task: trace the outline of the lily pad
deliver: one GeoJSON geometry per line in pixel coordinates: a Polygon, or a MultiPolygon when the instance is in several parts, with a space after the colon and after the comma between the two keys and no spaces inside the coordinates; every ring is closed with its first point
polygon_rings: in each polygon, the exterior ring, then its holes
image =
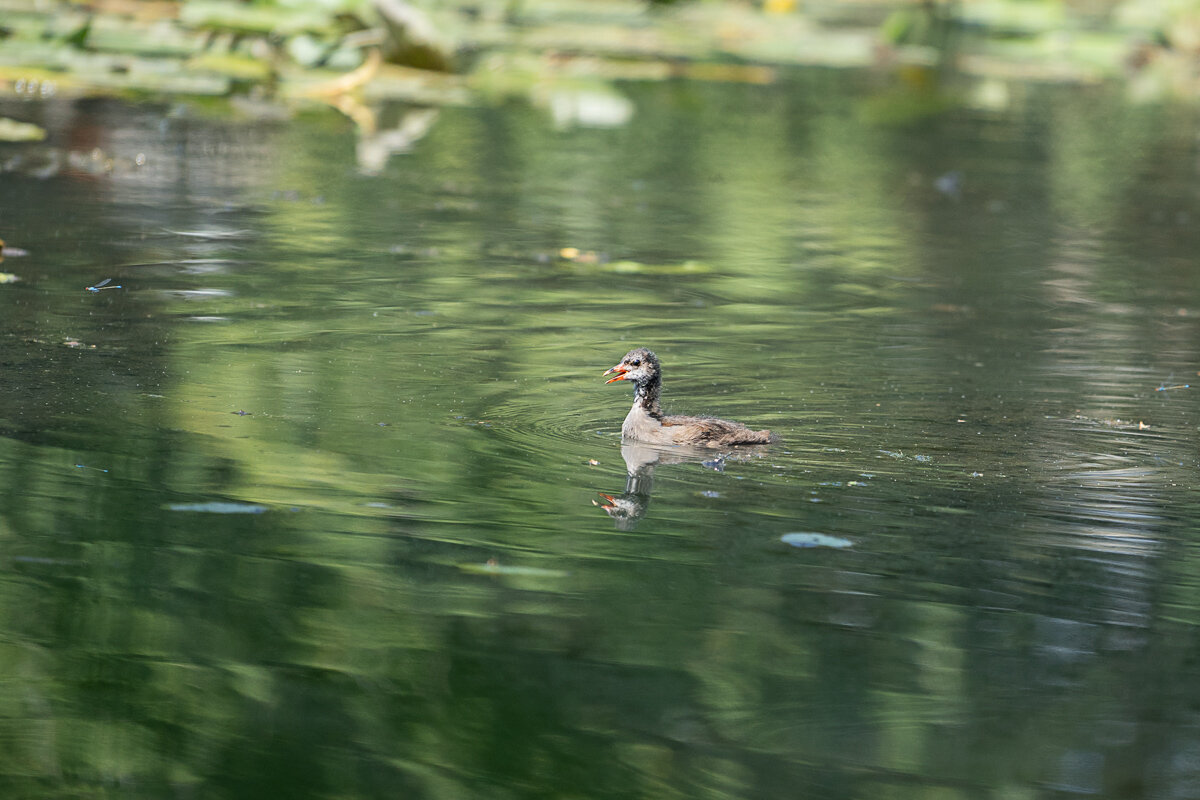
{"type": "Polygon", "coordinates": [[[781,535],[781,542],[799,548],[825,547],[836,548],[846,548],[852,546],[852,542],[846,539],[815,532],[794,532],[781,535]]]}

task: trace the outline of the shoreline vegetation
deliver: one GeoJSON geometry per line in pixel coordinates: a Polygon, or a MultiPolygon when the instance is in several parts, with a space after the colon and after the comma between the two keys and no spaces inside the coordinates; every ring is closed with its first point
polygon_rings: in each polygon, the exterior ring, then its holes
{"type": "MultiPolygon", "coordinates": [[[[898,120],[918,118],[964,102],[1004,111],[1013,101],[1015,87],[1036,83],[1117,86],[1133,102],[1194,101],[1200,94],[1200,3],[1139,0],[1072,4],[1034,0],[963,2],[864,0],[818,2],[703,0],[651,3],[628,0],[276,0],[248,3],[231,0],[0,0],[0,85],[10,97],[37,99],[107,96],[146,98],[220,99],[218,105],[250,118],[286,119],[309,105],[329,104],[353,120],[372,164],[409,147],[429,129],[440,107],[524,100],[550,114],[557,126],[617,127],[628,121],[634,109],[619,87],[621,81],[689,80],[770,84],[793,67],[869,70],[897,100],[879,105],[898,120]],[[398,103],[415,109],[385,131],[379,122],[383,107],[398,103]]],[[[18,125],[7,141],[38,139],[39,131],[18,125]]]]}

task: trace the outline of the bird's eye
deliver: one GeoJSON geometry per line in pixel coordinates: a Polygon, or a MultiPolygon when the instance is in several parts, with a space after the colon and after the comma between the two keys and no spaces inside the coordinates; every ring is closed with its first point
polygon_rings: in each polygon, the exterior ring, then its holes
{"type": "Polygon", "coordinates": [[[630,362],[629,362],[631,366],[636,367],[640,366],[640,360],[636,359],[630,362]]]}

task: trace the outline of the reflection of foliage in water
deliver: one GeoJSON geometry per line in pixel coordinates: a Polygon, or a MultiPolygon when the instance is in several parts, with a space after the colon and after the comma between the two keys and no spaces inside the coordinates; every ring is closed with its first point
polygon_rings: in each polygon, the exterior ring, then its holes
{"type": "Polygon", "coordinates": [[[27,797],[121,788],[152,797],[194,786],[216,796],[465,796],[511,794],[782,796],[802,785],[816,796],[1059,784],[1072,753],[1110,753],[1106,726],[1163,758],[1180,746],[1195,693],[1188,630],[1196,568],[1183,533],[1194,521],[1192,400],[1151,391],[1172,371],[1194,370],[1196,288],[1187,211],[1179,118],[1166,111],[1113,112],[1091,98],[1035,93],[1015,116],[957,111],[912,126],[863,124],[855,79],[816,73],[765,89],[660,84],[630,89],[640,110],[626,131],[556,131],[524,110],[448,110],[418,149],[370,181],[357,175],[338,123],[237,127],[102,104],[67,108],[64,138],[109,137],[101,145],[149,153],[147,169],[108,176],[14,177],[1,185],[8,238],[31,252],[9,263],[23,280],[0,288],[5,356],[0,518],[10,745],[0,753],[0,772],[27,797]],[[602,389],[599,373],[636,342],[672,352],[678,402],[783,430],[785,446],[720,473],[683,463],[657,472],[653,507],[635,532],[617,532],[588,500],[625,479],[614,432],[628,402],[602,389]],[[846,551],[793,551],[778,539],[791,530],[825,531],[855,540],[846,551]],[[214,515],[178,507],[219,500],[264,504],[268,513],[214,515]],[[549,574],[463,571],[492,560],[549,574]],[[91,295],[83,289],[111,273],[125,289],[91,295]],[[961,170],[960,194],[939,192],[937,177],[961,170]],[[561,258],[565,247],[598,254],[593,263],[561,258]],[[704,269],[609,268],[616,262],[704,269]],[[1150,430],[1104,423],[1145,419],[1150,430]]]}

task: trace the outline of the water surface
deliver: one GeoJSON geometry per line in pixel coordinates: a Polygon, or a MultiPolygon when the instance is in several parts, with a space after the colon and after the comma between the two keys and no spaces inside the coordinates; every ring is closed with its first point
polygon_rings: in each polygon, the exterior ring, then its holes
{"type": "Polygon", "coordinates": [[[529,108],[445,109],[415,148],[372,176],[359,169],[350,125],[331,113],[282,123],[226,122],[185,107],[108,102],[6,103],[0,111],[48,126],[49,144],[3,147],[3,238],[30,253],[0,265],[19,280],[0,285],[1,660],[0,783],[21,796],[206,797],[1191,797],[1200,773],[1197,433],[1200,305],[1194,113],[1128,106],[1101,91],[1033,90],[1006,112],[959,109],[920,122],[887,122],[870,83],[814,72],[773,87],[627,86],[639,111],[627,128],[560,130],[529,108]],[[779,432],[780,445],[714,453],[623,451],[618,429],[631,397],[599,375],[632,346],[651,346],[663,360],[668,411],[718,414],[779,432]],[[782,536],[815,533],[846,546],[792,547],[782,536]]]}

